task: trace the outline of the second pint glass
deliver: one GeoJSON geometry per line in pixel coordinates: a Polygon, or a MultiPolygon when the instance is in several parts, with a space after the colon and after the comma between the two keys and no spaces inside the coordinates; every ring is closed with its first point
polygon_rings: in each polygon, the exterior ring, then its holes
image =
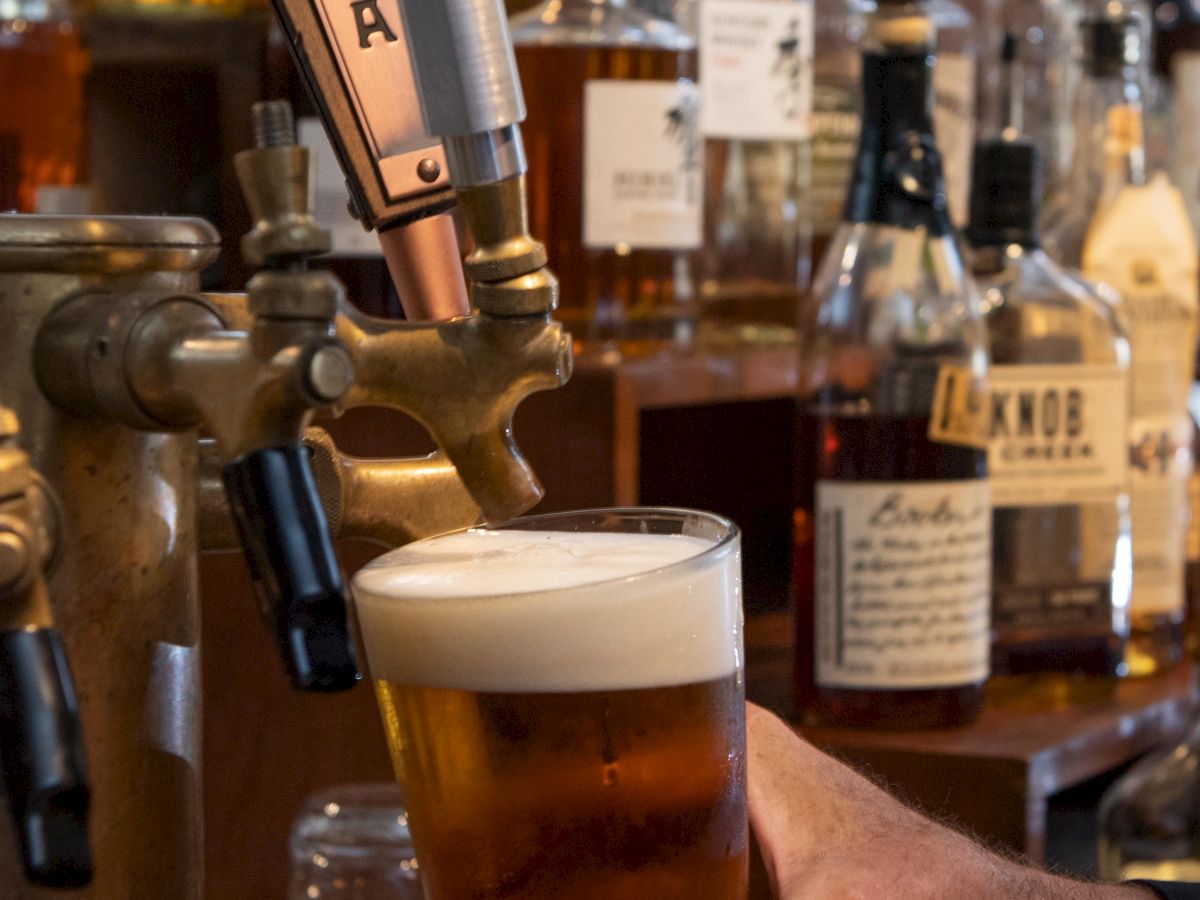
{"type": "Polygon", "coordinates": [[[629,509],[537,516],[495,529],[475,529],[411,544],[373,562],[353,579],[358,615],[396,769],[408,797],[412,835],[429,900],[520,898],[524,900],[744,900],[748,888],[739,534],[731,522],[709,514],[680,510],[629,509]]]}

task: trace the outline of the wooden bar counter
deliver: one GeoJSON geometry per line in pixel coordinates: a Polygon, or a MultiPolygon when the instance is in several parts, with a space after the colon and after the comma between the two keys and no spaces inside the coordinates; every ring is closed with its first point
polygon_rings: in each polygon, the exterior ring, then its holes
{"type": "MultiPolygon", "coordinates": [[[[869,773],[932,815],[952,819],[981,837],[1042,863],[1045,859],[1048,798],[1126,764],[1182,731],[1196,708],[1196,669],[1186,664],[1159,676],[1123,682],[1109,701],[1052,712],[1032,712],[987,708],[976,723],[966,727],[907,731],[880,731],[840,728],[797,728],[806,739],[869,773]]],[[[747,624],[747,686],[749,698],[795,722],[791,685],[793,654],[791,619],[786,613],[752,617],[747,624]]]]}

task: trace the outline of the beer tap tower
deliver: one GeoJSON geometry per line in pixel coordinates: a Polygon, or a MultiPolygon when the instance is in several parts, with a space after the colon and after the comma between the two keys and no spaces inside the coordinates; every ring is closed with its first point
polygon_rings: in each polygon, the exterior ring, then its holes
{"type": "Polygon", "coordinates": [[[396,544],[456,527],[509,518],[537,503],[542,489],[512,440],[511,415],[525,395],[564,383],[571,367],[569,338],[550,318],[557,292],[542,247],[527,234],[519,126],[524,113],[500,0],[420,0],[401,23],[349,7],[280,0],[278,8],[345,168],[362,222],[378,231],[412,318],[468,312],[446,321],[403,323],[373,319],[352,310],[337,279],[304,263],[329,247],[327,235],[312,218],[313,178],[308,152],[295,144],[287,106],[268,103],[255,110],[257,148],[239,154],[235,164],[256,225],[242,242],[245,258],[261,268],[241,295],[200,293],[197,274],[217,255],[218,235],[202,220],[169,218],[0,216],[0,401],[16,412],[0,416],[0,752],[6,814],[0,814],[0,893],[6,898],[91,897],[101,900],[197,900],[202,896],[197,549],[241,544],[291,684],[302,690],[340,690],[359,678],[332,535],[356,535],[396,544]],[[364,460],[345,457],[311,420],[351,406],[388,406],[405,411],[426,425],[441,449],[422,460],[364,460]],[[456,193],[475,244],[466,264],[471,309],[463,309],[457,255],[446,248],[447,210],[456,193]]]}

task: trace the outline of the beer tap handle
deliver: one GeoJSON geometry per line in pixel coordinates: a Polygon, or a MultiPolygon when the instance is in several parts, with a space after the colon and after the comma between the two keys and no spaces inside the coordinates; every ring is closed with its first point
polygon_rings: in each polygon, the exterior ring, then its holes
{"type": "Polygon", "coordinates": [[[26,454],[16,444],[20,427],[13,412],[0,406],[0,768],[26,876],[31,883],[56,888],[78,887],[89,883],[92,871],[88,834],[90,794],[85,772],[81,724],[72,680],[55,622],[42,569],[53,556],[52,529],[46,529],[52,509],[26,454]]]}
{"type": "Polygon", "coordinates": [[[6,791],[28,879],[35,884],[57,888],[79,887],[90,882],[92,868],[87,829],[90,793],[85,774],[81,727],[73,686],[57,630],[41,627],[0,631],[0,755],[6,791]]]}
{"type": "Polygon", "coordinates": [[[255,451],[226,465],[223,477],[229,502],[266,618],[294,687],[312,691],[336,691],[352,687],[359,678],[346,612],[346,592],[309,462],[307,449],[297,444],[255,451]]]}

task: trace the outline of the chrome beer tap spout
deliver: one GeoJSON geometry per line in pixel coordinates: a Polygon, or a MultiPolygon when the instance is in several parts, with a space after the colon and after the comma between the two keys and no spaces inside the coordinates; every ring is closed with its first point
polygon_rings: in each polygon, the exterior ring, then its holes
{"type": "Polygon", "coordinates": [[[301,438],[315,410],[341,401],[354,374],[346,349],[333,334],[333,320],[341,300],[342,286],[330,274],[306,269],[304,261],[328,248],[328,235],[312,220],[312,166],[307,149],[295,145],[288,110],[262,105],[255,112],[259,148],[241,152],[234,161],[256,225],[242,242],[247,261],[265,267],[249,281],[245,297],[224,296],[220,304],[242,306],[240,316],[224,316],[216,299],[200,294],[147,292],[74,297],[61,304],[43,321],[35,346],[35,373],[46,396],[61,409],[83,417],[108,417],[138,430],[159,431],[205,430],[215,438],[222,464],[222,481],[252,575],[290,680],[296,688],[325,691],[351,687],[359,677],[346,619],[346,592],[301,438]]]}
{"type": "Polygon", "coordinates": [[[80,887],[91,879],[92,867],[88,835],[90,792],[85,771],[81,724],[71,675],[53,617],[43,571],[53,557],[55,521],[47,486],[36,473],[27,454],[16,445],[19,429],[15,413],[0,407],[0,771],[25,874],[31,883],[54,888],[80,887]]]}

